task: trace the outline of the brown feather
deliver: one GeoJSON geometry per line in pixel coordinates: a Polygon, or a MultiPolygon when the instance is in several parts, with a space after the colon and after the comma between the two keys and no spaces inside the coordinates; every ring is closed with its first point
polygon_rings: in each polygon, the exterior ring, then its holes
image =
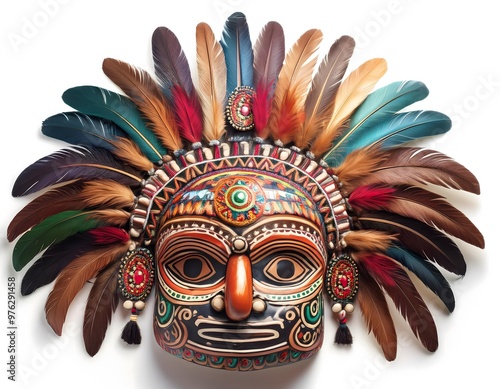
{"type": "Polygon", "coordinates": [[[64,186],[52,189],[35,198],[20,211],[16,215],[9,224],[7,231],[7,236],[10,242],[17,238],[18,236],[44,220],[48,217],[67,210],[76,210],[88,208],[130,208],[134,202],[134,195],[130,188],[111,180],[104,179],[86,182],[72,182],[64,186]]]}
{"type": "Polygon", "coordinates": [[[394,302],[395,305],[403,317],[408,323],[414,334],[428,351],[436,351],[438,344],[438,339],[437,330],[431,314],[422,298],[409,277],[405,270],[389,258],[384,256],[376,256],[380,260],[384,260],[387,273],[384,277],[378,277],[376,272],[372,273],[375,278],[394,302]],[[390,282],[385,281],[390,278],[390,282]]]}
{"type": "Polygon", "coordinates": [[[268,132],[274,140],[280,140],[284,145],[290,142],[294,139],[295,134],[299,132],[303,124],[304,116],[304,105],[308,89],[311,83],[312,75],[317,61],[317,57],[316,53],[323,36],[320,30],[312,29],[303,34],[295,43],[286,55],[283,66],[280,71],[276,85],[274,99],[272,104],[268,126],[268,132]]]}
{"type": "Polygon", "coordinates": [[[469,219],[460,211],[454,207],[442,197],[436,194],[419,187],[415,187],[401,186],[392,195],[393,198],[382,209],[419,220],[429,225],[437,227],[450,234],[480,248],[484,248],[484,239],[481,233],[469,219]]]}
{"type": "Polygon", "coordinates": [[[117,276],[120,265],[120,261],[115,261],[99,272],[95,280],[89,295],[84,316],[83,335],[86,349],[90,356],[94,356],[99,350],[104,339],[108,325],[111,321],[112,316],[118,305],[119,299],[117,284],[117,276]]]}
{"type": "Polygon", "coordinates": [[[120,209],[129,209],[134,205],[135,197],[133,192],[127,187],[111,180],[97,180],[95,181],[90,181],[85,183],[80,196],[84,207],[94,208],[103,207],[101,208],[120,209]]]}
{"type": "Polygon", "coordinates": [[[340,134],[348,119],[354,111],[364,100],[387,70],[387,65],[385,60],[381,58],[375,58],[365,62],[352,72],[349,75],[341,84],[336,94],[332,114],[325,128],[312,143],[311,152],[318,157],[332,149],[332,143],[340,134]]]}
{"type": "Polygon", "coordinates": [[[395,328],[388,305],[383,292],[380,287],[363,267],[360,267],[359,276],[359,288],[357,296],[357,301],[368,328],[368,331],[373,333],[385,356],[388,361],[392,361],[396,358],[397,350],[397,336],[395,328]]]}
{"type": "Polygon", "coordinates": [[[103,70],[107,76],[127,94],[138,107],[141,112],[151,125],[152,130],[158,137],[164,146],[171,151],[176,151],[183,148],[183,144],[176,125],[175,116],[173,112],[155,80],[145,71],[119,60],[108,58],[103,61],[103,70]]]}
{"type": "Polygon", "coordinates": [[[349,195],[353,189],[357,187],[359,179],[368,175],[381,165],[386,158],[383,152],[376,148],[363,148],[365,149],[360,149],[348,154],[342,164],[335,168],[330,168],[329,172],[339,178],[343,185],[343,188],[349,195]]]}
{"type": "Polygon", "coordinates": [[[92,212],[89,217],[91,219],[98,219],[104,222],[105,224],[113,226],[122,227],[126,225],[129,221],[130,217],[130,213],[123,210],[115,209],[110,209],[106,210],[97,210],[92,212]]]}
{"type": "Polygon", "coordinates": [[[345,234],[342,238],[342,244],[351,249],[356,251],[367,252],[385,252],[396,239],[396,235],[392,235],[384,232],[372,230],[354,230],[345,234]]]}
{"type": "Polygon", "coordinates": [[[374,165],[372,169],[368,169],[357,177],[350,177],[345,182],[350,190],[359,185],[378,184],[382,183],[392,185],[406,184],[407,185],[426,184],[428,183],[454,189],[467,191],[476,194],[480,194],[480,188],[479,183],[474,175],[462,165],[455,161],[451,158],[437,151],[416,147],[399,147],[385,151],[385,159],[374,165]]]}
{"type": "Polygon", "coordinates": [[[336,94],[346,70],[354,49],[355,43],[354,39],[348,36],[341,36],[331,47],[329,51],[321,63],[313,79],[312,84],[305,101],[305,115],[304,124],[300,131],[296,134],[294,142],[297,147],[302,148],[307,147],[316,134],[322,132],[324,126],[329,120],[334,104],[336,94]]]}
{"type": "Polygon", "coordinates": [[[138,169],[145,172],[151,171],[154,167],[153,163],[142,153],[137,144],[129,139],[125,138],[119,138],[119,140],[111,141],[115,147],[113,154],[125,163],[138,169]]]}
{"type": "Polygon", "coordinates": [[[47,321],[57,335],[61,335],[63,326],[70,304],[83,287],[85,283],[96,276],[100,270],[104,268],[110,263],[118,259],[128,251],[128,244],[119,244],[90,252],[75,259],[58,275],[53,288],[49,295],[45,306],[45,310],[47,321]]]}
{"type": "Polygon", "coordinates": [[[220,140],[225,132],[225,122],[224,113],[226,98],[226,82],[227,72],[223,50],[220,44],[216,39],[209,25],[205,23],[199,23],[196,29],[197,62],[199,81],[199,86],[198,90],[203,114],[203,136],[208,142],[220,140]]]}

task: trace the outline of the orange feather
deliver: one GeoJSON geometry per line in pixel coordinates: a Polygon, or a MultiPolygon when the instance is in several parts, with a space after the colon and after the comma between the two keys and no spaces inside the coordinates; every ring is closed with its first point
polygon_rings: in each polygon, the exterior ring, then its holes
{"type": "Polygon", "coordinates": [[[155,80],[145,71],[118,60],[108,58],[103,61],[103,70],[107,76],[127,94],[138,107],[141,112],[146,118],[151,125],[152,129],[166,148],[172,151],[176,151],[183,148],[183,144],[176,125],[175,116],[173,112],[155,80]]]}
{"type": "Polygon", "coordinates": [[[311,152],[317,156],[323,156],[329,149],[332,153],[332,143],[341,133],[348,119],[354,111],[364,100],[387,70],[387,65],[385,60],[380,58],[375,58],[365,62],[352,72],[349,75],[341,84],[336,95],[331,116],[324,130],[313,142],[311,148],[311,152]]]}

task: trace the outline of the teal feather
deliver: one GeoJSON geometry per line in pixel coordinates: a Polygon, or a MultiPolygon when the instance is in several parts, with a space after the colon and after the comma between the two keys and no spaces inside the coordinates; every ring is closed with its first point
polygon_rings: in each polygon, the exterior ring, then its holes
{"type": "Polygon", "coordinates": [[[43,121],[41,130],[44,135],[75,145],[101,147],[113,152],[116,148],[113,142],[121,138],[126,138],[129,136],[114,123],[106,119],[91,116],[77,112],[64,112],[52,116],[43,121]]]}
{"type": "Polygon", "coordinates": [[[135,104],[127,97],[100,87],[90,86],[80,86],[71,88],[64,92],[62,97],[65,103],[84,114],[91,115],[106,119],[112,121],[128,134],[150,161],[155,162],[160,161],[167,152],[151,129],[148,128],[135,104]]]}
{"type": "Polygon", "coordinates": [[[13,265],[16,271],[19,271],[33,259],[38,254],[45,249],[54,244],[61,242],[65,239],[79,232],[86,231],[106,223],[100,219],[92,217],[92,211],[69,210],[61,212],[57,214],[50,216],[28,231],[18,240],[13,250],[13,265]]]}
{"type": "Polygon", "coordinates": [[[429,288],[436,296],[440,298],[450,312],[454,311],[455,303],[454,296],[449,283],[435,265],[428,260],[410,251],[398,246],[392,246],[387,251],[387,255],[400,263],[419,278],[425,286],[429,288]]]}
{"type": "Polygon", "coordinates": [[[227,83],[226,85],[228,96],[239,86],[246,86],[253,87],[253,49],[250,37],[249,30],[245,15],[239,12],[235,12],[228,18],[224,27],[220,43],[224,53],[227,71],[227,83]]]}
{"type": "Polygon", "coordinates": [[[427,88],[422,82],[416,81],[402,81],[395,82],[378,89],[369,95],[353,114],[350,119],[349,127],[346,133],[343,137],[347,136],[352,137],[356,133],[361,133],[386,119],[393,114],[398,112],[402,109],[416,102],[424,99],[428,96],[429,92],[427,88]]]}
{"type": "Polygon", "coordinates": [[[358,149],[376,146],[383,148],[388,148],[406,143],[420,138],[442,134],[448,131],[451,127],[451,119],[446,115],[442,113],[434,111],[420,111],[404,112],[393,114],[389,120],[385,120],[361,133],[347,137],[341,139],[341,143],[335,143],[334,148],[336,148],[335,152],[330,152],[324,161],[331,166],[338,166],[345,158],[350,153],[358,149]]]}

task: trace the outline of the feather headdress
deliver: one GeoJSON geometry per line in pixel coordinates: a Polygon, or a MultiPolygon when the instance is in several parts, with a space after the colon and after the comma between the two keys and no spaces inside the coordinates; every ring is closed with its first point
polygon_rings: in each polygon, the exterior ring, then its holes
{"type": "Polygon", "coordinates": [[[286,52],[282,27],[276,21],[266,24],[253,47],[245,16],[237,12],[228,18],[219,42],[208,25],[200,23],[196,30],[197,82],[193,82],[189,63],[174,33],[162,26],[153,33],[152,46],[156,79],[146,71],[115,59],[104,59],[103,72],[121,89],[120,93],[93,86],[78,86],[65,91],[62,99],[76,111],[59,113],[43,121],[42,133],[73,145],[39,160],[21,172],[12,189],[13,197],[40,193],[15,216],[8,228],[8,240],[14,242],[13,265],[17,271],[33,263],[24,276],[21,294],[28,295],[43,285],[54,283],[45,307],[48,323],[60,336],[69,306],[86,282],[93,282],[83,319],[85,347],[90,355],[97,354],[121,295],[132,316],[122,335],[127,343],[140,343],[137,317],[154,283],[154,242],[158,225],[170,215],[162,208],[195,174],[202,163],[215,171],[223,159],[250,161],[244,168],[270,171],[277,160],[287,168],[277,174],[288,174],[301,185],[310,178],[312,197],[323,218],[329,257],[324,283],[339,321],[337,343],[353,342],[346,321],[356,302],[388,361],[396,357],[397,333],[388,304],[391,300],[425,349],[433,351],[439,346],[435,323],[419,289],[424,286],[434,293],[451,313],[455,304],[451,288],[442,270],[464,276],[467,264],[454,238],[483,249],[485,239],[471,221],[442,196],[432,191],[432,186],[480,194],[479,183],[471,172],[443,153],[406,144],[413,140],[441,134],[452,128],[450,118],[436,111],[406,109],[429,94],[425,85],[418,81],[398,81],[376,88],[388,68],[385,59],[372,58],[350,72],[348,66],[356,44],[352,38],[344,35],[333,44],[323,60],[317,63],[317,51],[323,37],[319,29],[308,30],[286,52]],[[339,295],[339,269],[350,269],[351,292],[339,295]],[[187,171],[193,166],[191,178],[172,180],[187,171]]]}

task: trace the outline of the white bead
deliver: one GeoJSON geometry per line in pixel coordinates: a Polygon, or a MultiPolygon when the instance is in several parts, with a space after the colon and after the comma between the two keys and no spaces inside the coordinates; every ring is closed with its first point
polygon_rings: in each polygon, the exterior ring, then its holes
{"type": "Polygon", "coordinates": [[[332,311],[335,313],[337,313],[341,311],[342,309],[342,304],[340,303],[335,303],[332,307],[332,311]]]}
{"type": "Polygon", "coordinates": [[[126,300],[125,302],[124,300],[123,307],[128,310],[129,310],[133,308],[134,304],[131,300],[126,300]]]}
{"type": "Polygon", "coordinates": [[[222,296],[219,295],[217,296],[216,296],[212,299],[211,304],[212,307],[215,311],[220,312],[224,309],[224,298],[223,300],[222,296]]]}
{"type": "Polygon", "coordinates": [[[145,303],[142,301],[137,301],[134,303],[134,307],[139,310],[143,310],[145,306],[145,303]]]}
{"type": "Polygon", "coordinates": [[[253,300],[252,306],[253,310],[260,313],[264,312],[266,305],[264,301],[258,298],[257,298],[253,300]]]}
{"type": "Polygon", "coordinates": [[[349,303],[345,305],[345,308],[344,308],[347,313],[352,313],[354,310],[354,305],[349,303]]]}

